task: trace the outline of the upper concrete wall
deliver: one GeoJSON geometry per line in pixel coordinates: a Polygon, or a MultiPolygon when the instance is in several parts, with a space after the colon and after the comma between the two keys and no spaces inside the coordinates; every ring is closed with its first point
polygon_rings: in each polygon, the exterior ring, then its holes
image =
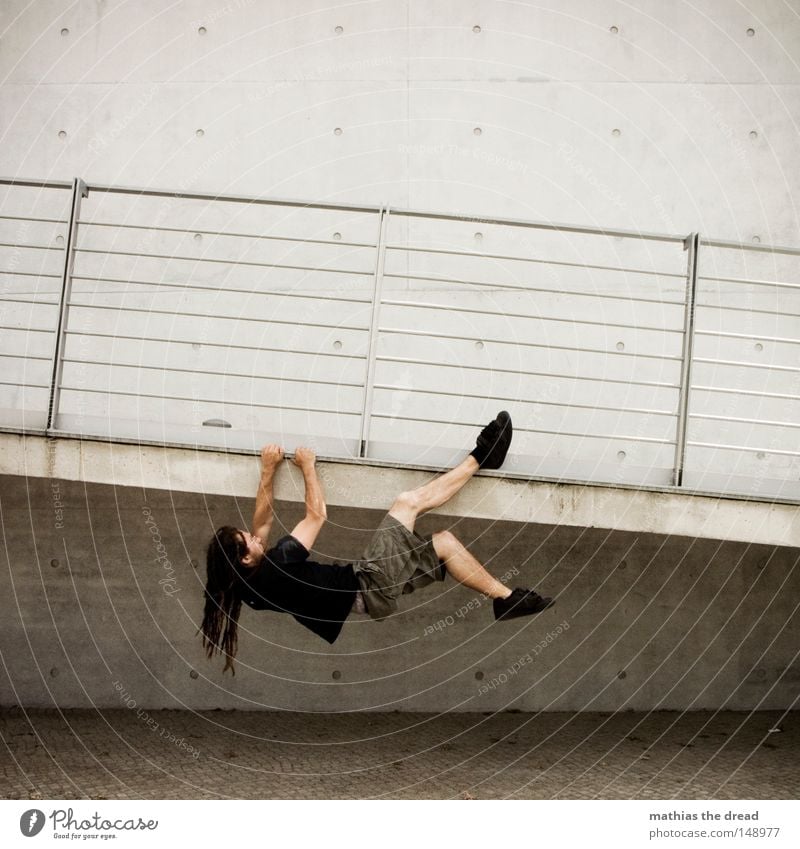
{"type": "Polygon", "coordinates": [[[528,476],[663,486],[679,480],[690,489],[790,499],[800,497],[797,256],[775,253],[767,244],[800,244],[795,205],[800,19],[785,2],[601,3],[435,3],[382,1],[366,3],[5,3],[0,66],[0,174],[87,179],[74,238],[66,231],[68,192],[6,186],[0,196],[0,273],[3,322],[0,426],[90,436],[206,444],[247,450],[276,439],[314,440],[322,455],[441,465],[502,405],[514,415],[517,450],[506,468],[528,476]],[[175,197],[170,188],[390,205],[391,214],[317,209],[175,197]],[[674,233],[665,243],[606,233],[601,236],[491,224],[492,215],[674,233]],[[398,207],[467,213],[458,221],[401,215],[398,207]],[[102,183],[157,187],[158,198],[102,190],[102,183]],[[735,249],[685,237],[690,232],[745,240],[735,249]],[[58,327],[64,331],[59,363],[52,367],[58,327]],[[232,427],[215,431],[204,423],[222,418],[232,427]],[[697,283],[693,312],[686,274],[697,283]],[[65,261],[74,271],[62,294],[65,261]]]}
{"type": "MultiPolygon", "coordinates": [[[[502,472],[482,473],[454,499],[434,513],[443,516],[605,529],[785,546],[800,546],[800,509],[797,505],[725,498],[683,492],[625,487],[543,482],[503,477],[502,472]]],[[[258,487],[259,463],[258,458],[241,454],[87,440],[60,439],[0,433],[0,474],[104,484],[122,487],[190,492],[210,496],[253,497],[258,487]]],[[[388,510],[395,494],[423,485],[433,472],[404,467],[387,467],[365,461],[331,461],[318,463],[328,503],[338,507],[388,510]]],[[[275,480],[276,497],[286,502],[303,502],[304,492],[302,477],[290,463],[284,464],[275,480]]]]}
{"type": "Polygon", "coordinates": [[[0,8],[3,49],[0,58],[0,175],[70,178],[76,174],[97,182],[391,204],[395,206],[586,223],[800,245],[800,225],[795,204],[800,178],[794,163],[800,107],[800,19],[790,4],[776,0],[623,3],[574,0],[557,4],[391,0],[366,4],[239,0],[166,5],[156,2],[9,2],[0,8]]]}

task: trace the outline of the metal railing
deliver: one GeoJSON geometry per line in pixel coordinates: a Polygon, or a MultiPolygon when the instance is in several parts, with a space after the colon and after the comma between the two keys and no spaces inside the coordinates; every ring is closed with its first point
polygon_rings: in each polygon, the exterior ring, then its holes
{"type": "Polygon", "coordinates": [[[800,279],[797,249],[674,235],[373,207],[95,185],[76,178],[71,182],[0,180],[5,191],[0,210],[0,363],[0,427],[10,430],[253,451],[266,440],[311,442],[323,456],[439,466],[452,461],[474,437],[474,431],[503,406],[515,415],[515,449],[503,472],[524,476],[720,492],[772,499],[800,499],[800,452],[796,451],[800,403],[800,279]]]}

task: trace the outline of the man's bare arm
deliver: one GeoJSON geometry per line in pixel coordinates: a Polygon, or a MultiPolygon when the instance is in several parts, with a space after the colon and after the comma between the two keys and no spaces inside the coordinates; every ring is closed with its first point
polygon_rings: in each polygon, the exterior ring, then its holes
{"type": "Polygon", "coordinates": [[[293,461],[302,471],[304,477],[306,513],[305,517],[293,530],[291,534],[308,550],[312,548],[321,529],[327,518],[326,506],[322,486],[315,468],[316,456],[310,448],[296,448],[293,461]]]}
{"type": "Polygon", "coordinates": [[[273,485],[275,472],[284,455],[283,449],[275,444],[268,444],[261,449],[261,460],[262,466],[261,473],[252,525],[252,531],[253,535],[260,538],[265,549],[273,519],[273,485]]]}

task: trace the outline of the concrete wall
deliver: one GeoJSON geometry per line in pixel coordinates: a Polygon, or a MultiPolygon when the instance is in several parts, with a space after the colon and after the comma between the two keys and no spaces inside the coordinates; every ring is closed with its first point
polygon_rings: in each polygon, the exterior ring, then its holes
{"type": "MultiPolygon", "coordinates": [[[[499,624],[481,597],[450,581],[405,597],[398,617],[382,623],[355,616],[332,647],[284,615],[242,610],[237,675],[222,677],[220,659],[207,663],[195,632],[201,618],[205,546],[213,529],[222,523],[249,524],[253,499],[5,475],[0,480],[3,541],[0,589],[7,601],[2,630],[1,704],[116,707],[124,697],[146,707],[332,710],[605,710],[677,708],[778,709],[794,706],[800,685],[798,662],[800,576],[796,549],[716,540],[516,522],[427,516],[419,524],[423,532],[449,527],[511,585],[532,585],[557,597],[556,607],[536,617],[499,624]]],[[[322,561],[343,561],[358,556],[381,512],[333,506],[315,553],[322,561]]],[[[279,501],[274,536],[290,529],[300,516],[300,504],[279,501]]]]}
{"type": "Polygon", "coordinates": [[[795,204],[800,178],[794,163],[800,102],[800,20],[793,5],[779,0],[640,2],[570,0],[559,4],[401,0],[355,3],[282,0],[178,3],[90,0],[36,3],[8,0],[0,8],[0,175],[67,178],[79,175],[97,182],[375,203],[651,230],[688,232],[782,244],[800,244],[800,225],[795,204]]]}
{"type": "MultiPolygon", "coordinates": [[[[473,2],[269,3],[43,2],[8,1],[0,9],[0,174],[206,191],[363,203],[703,235],[800,246],[796,117],[800,103],[800,18],[786,2],[607,2],[529,3],[473,2]]],[[[251,498],[195,494],[82,481],[28,476],[24,468],[2,481],[4,584],[10,612],[2,625],[3,704],[119,705],[115,680],[145,706],[401,709],[782,707],[792,705],[798,685],[795,550],[765,544],[472,518],[458,523],[458,532],[500,573],[521,565],[520,579],[559,594],[556,610],[522,623],[493,627],[486,607],[456,616],[472,596],[450,585],[410,600],[396,623],[352,622],[332,650],[287,619],[244,611],[239,676],[232,682],[203,661],[197,639],[205,542],[215,524],[252,513],[251,498]],[[175,584],[163,584],[151,528],[157,527],[175,570],[175,584]],[[68,503],[69,517],[56,520],[57,501],[68,503]]],[[[767,325],[753,317],[763,304],[747,289],[734,340],[717,304],[731,305],[729,291],[700,281],[700,385],[725,383],[727,417],[768,419],[780,431],[766,443],[756,442],[750,426],[713,419],[690,425],[696,488],[715,488],[740,472],[757,496],[792,495],[799,479],[793,440],[797,399],[796,368],[750,373],[796,356],[797,297],[775,296],[767,325]],[[706,457],[710,437],[750,453],[743,470],[724,452],[706,457]],[[786,489],[758,487],[775,461],[786,489]],[[741,388],[772,393],[755,411],[741,388]]],[[[34,310],[4,303],[2,349],[19,370],[0,394],[18,416],[2,426],[25,427],[25,393],[46,409],[52,333],[27,323],[34,310]],[[36,376],[24,355],[34,338],[44,339],[36,376]]],[[[352,557],[378,514],[341,506],[320,543],[322,556],[352,557]]],[[[7,224],[10,268],[24,271],[16,244],[40,238],[52,252],[30,272],[59,274],[64,231],[7,224]]],[[[463,396],[511,395],[526,403],[540,393],[493,385],[486,391],[471,384],[463,396]]],[[[53,300],[35,318],[54,327],[55,290],[42,288],[53,300]]],[[[703,274],[725,272],[726,262],[707,254],[703,274]]],[[[457,244],[474,250],[478,239],[470,225],[457,244]]],[[[638,320],[658,322],[666,307],[660,303],[638,320]]],[[[795,280],[787,260],[769,278],[795,280]]],[[[282,502],[282,520],[290,527],[298,507],[282,502]]],[[[719,413],[702,395],[695,414],[719,413]]],[[[296,428],[280,435],[302,441],[310,431],[296,428]]],[[[491,249],[492,229],[481,227],[483,250],[491,249]]],[[[564,466],[529,472],[558,477],[564,466]]],[[[255,447],[265,436],[244,425],[255,447]]],[[[568,321],[562,344],[576,346],[568,321]]],[[[131,436],[139,432],[143,416],[132,417],[131,436]]],[[[607,334],[612,353],[623,340],[607,334]]],[[[396,393],[382,401],[395,411],[396,393]]],[[[409,376],[382,377],[406,385],[409,376]]]]}

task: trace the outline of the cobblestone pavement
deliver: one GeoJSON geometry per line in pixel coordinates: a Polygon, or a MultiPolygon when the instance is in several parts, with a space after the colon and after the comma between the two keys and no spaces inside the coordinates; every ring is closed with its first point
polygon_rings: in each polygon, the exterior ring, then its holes
{"type": "Polygon", "coordinates": [[[291,798],[314,799],[391,798],[471,799],[496,798],[662,798],[791,799],[800,796],[798,713],[677,712],[594,714],[545,713],[457,714],[384,713],[318,714],[216,711],[70,710],[9,708],[0,710],[0,795],[14,799],[146,799],[291,798]]]}

